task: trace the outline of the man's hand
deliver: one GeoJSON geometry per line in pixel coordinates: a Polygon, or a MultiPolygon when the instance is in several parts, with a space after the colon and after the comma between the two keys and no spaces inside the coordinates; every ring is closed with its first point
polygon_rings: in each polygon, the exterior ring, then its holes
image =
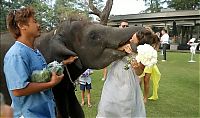
{"type": "Polygon", "coordinates": [[[64,75],[65,74],[63,74],[59,76],[55,74],[57,73],[53,72],[52,71],[52,75],[50,83],[54,86],[61,82],[62,78],[63,80],[64,75]]]}
{"type": "Polygon", "coordinates": [[[76,60],[77,59],[79,58],[76,56],[71,56],[67,59],[62,61],[63,64],[65,65],[70,64],[76,60]]]}

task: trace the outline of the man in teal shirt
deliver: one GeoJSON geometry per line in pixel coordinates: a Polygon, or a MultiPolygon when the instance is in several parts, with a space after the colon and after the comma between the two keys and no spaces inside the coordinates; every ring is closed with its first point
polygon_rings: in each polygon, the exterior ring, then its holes
{"type": "Polygon", "coordinates": [[[35,13],[32,8],[28,7],[29,8],[24,8],[17,10],[11,10],[7,17],[8,28],[10,32],[14,37],[16,41],[6,54],[4,60],[4,71],[8,88],[12,101],[12,107],[14,111],[14,117],[17,118],[21,117],[28,118],[55,118],[56,116],[54,97],[51,88],[58,84],[62,80],[64,75],[57,76],[55,72],[52,72],[52,76],[50,82],[40,83],[30,82],[31,73],[35,70],[41,70],[47,66],[46,62],[39,50],[35,49],[34,44],[36,38],[40,36],[40,26],[35,19],[34,15],[35,13]]]}

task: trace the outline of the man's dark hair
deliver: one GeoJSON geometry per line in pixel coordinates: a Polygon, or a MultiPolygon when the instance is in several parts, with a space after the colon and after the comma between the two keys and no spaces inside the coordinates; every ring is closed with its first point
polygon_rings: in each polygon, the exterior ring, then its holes
{"type": "Polygon", "coordinates": [[[120,21],[120,26],[122,22],[127,22],[128,24],[128,20],[124,19],[120,21]]]}
{"type": "Polygon", "coordinates": [[[35,13],[34,9],[31,7],[26,7],[28,8],[23,8],[16,10],[11,10],[7,16],[7,27],[10,32],[13,36],[13,37],[17,39],[20,35],[21,36],[20,30],[18,26],[18,24],[23,25],[28,25],[28,21],[30,17],[34,17],[35,13]]]}

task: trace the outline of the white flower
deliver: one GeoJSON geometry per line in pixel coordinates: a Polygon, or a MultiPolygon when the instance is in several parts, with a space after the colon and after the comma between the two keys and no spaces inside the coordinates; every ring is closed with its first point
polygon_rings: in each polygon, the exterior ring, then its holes
{"type": "Polygon", "coordinates": [[[137,51],[138,53],[136,57],[136,59],[138,63],[140,62],[145,66],[152,66],[152,65],[157,63],[157,52],[153,47],[148,44],[143,44],[145,45],[140,45],[137,47],[137,51]]]}

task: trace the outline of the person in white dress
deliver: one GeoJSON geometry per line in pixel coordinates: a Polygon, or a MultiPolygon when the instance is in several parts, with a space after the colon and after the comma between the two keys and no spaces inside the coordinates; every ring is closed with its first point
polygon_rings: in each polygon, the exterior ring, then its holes
{"type": "MultiPolygon", "coordinates": [[[[102,91],[101,97],[98,108],[98,113],[96,117],[97,118],[125,118],[142,117],[146,117],[146,113],[141,90],[139,83],[138,75],[142,74],[144,67],[141,63],[137,63],[136,60],[132,61],[131,63],[131,67],[128,69],[124,69],[124,68],[127,63],[127,56],[122,59],[116,61],[111,64],[111,67],[108,72],[106,81],[105,82],[102,91]]],[[[149,29],[144,29],[134,34],[130,42],[135,44],[138,45],[142,45],[146,43],[152,45],[150,44],[155,43],[153,38],[157,37],[156,35],[152,33],[149,29]]],[[[118,49],[128,53],[132,53],[132,51],[130,45],[131,44],[127,44],[123,46],[118,49]]]]}

